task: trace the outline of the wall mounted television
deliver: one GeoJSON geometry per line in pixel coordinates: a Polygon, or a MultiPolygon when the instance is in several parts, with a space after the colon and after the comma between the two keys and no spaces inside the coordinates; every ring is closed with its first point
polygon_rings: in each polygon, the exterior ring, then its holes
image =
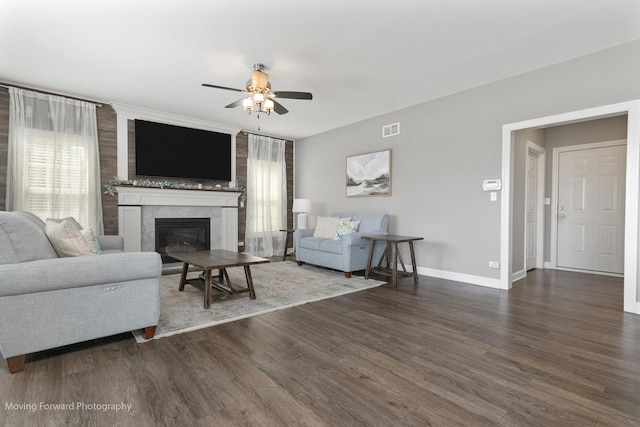
{"type": "Polygon", "coordinates": [[[232,158],[231,135],[229,134],[140,120],[135,120],[135,172],[137,176],[142,176],[202,180],[231,181],[232,158]]]}

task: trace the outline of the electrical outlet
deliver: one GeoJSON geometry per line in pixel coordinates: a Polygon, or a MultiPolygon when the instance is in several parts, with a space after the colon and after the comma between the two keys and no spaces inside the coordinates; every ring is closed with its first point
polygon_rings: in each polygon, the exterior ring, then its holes
{"type": "Polygon", "coordinates": [[[500,268],[500,264],[499,262],[491,261],[489,263],[489,267],[491,268],[498,269],[500,268]]]}

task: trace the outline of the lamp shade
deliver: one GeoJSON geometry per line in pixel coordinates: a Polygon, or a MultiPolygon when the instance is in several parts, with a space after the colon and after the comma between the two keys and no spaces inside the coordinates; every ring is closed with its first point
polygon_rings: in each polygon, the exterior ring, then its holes
{"type": "Polygon", "coordinates": [[[297,213],[307,213],[311,211],[311,200],[309,199],[294,199],[293,203],[292,212],[297,213]]]}

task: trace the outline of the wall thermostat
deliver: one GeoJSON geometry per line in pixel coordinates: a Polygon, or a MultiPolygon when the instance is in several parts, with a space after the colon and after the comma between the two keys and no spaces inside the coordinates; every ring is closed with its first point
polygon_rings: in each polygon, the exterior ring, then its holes
{"type": "Polygon", "coordinates": [[[486,179],[488,180],[483,180],[483,182],[482,186],[484,191],[500,191],[502,186],[502,184],[501,179],[486,179]]]}

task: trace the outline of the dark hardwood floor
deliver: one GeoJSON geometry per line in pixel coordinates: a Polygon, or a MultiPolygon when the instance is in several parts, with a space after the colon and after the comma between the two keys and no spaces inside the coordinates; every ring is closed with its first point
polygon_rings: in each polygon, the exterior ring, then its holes
{"type": "Polygon", "coordinates": [[[25,372],[9,375],[6,365],[0,369],[0,425],[187,426],[273,426],[284,425],[339,426],[465,425],[472,426],[640,426],[640,316],[623,313],[623,281],[618,278],[549,270],[533,271],[509,292],[421,276],[417,287],[410,278],[402,279],[397,289],[385,286],[209,328],[139,344],[128,334],[28,356],[25,372]],[[99,404],[131,404],[130,410],[117,411],[99,404]],[[63,409],[45,405],[56,404],[73,405],[63,409]],[[92,406],[78,409],[80,401],[92,406]]]}

